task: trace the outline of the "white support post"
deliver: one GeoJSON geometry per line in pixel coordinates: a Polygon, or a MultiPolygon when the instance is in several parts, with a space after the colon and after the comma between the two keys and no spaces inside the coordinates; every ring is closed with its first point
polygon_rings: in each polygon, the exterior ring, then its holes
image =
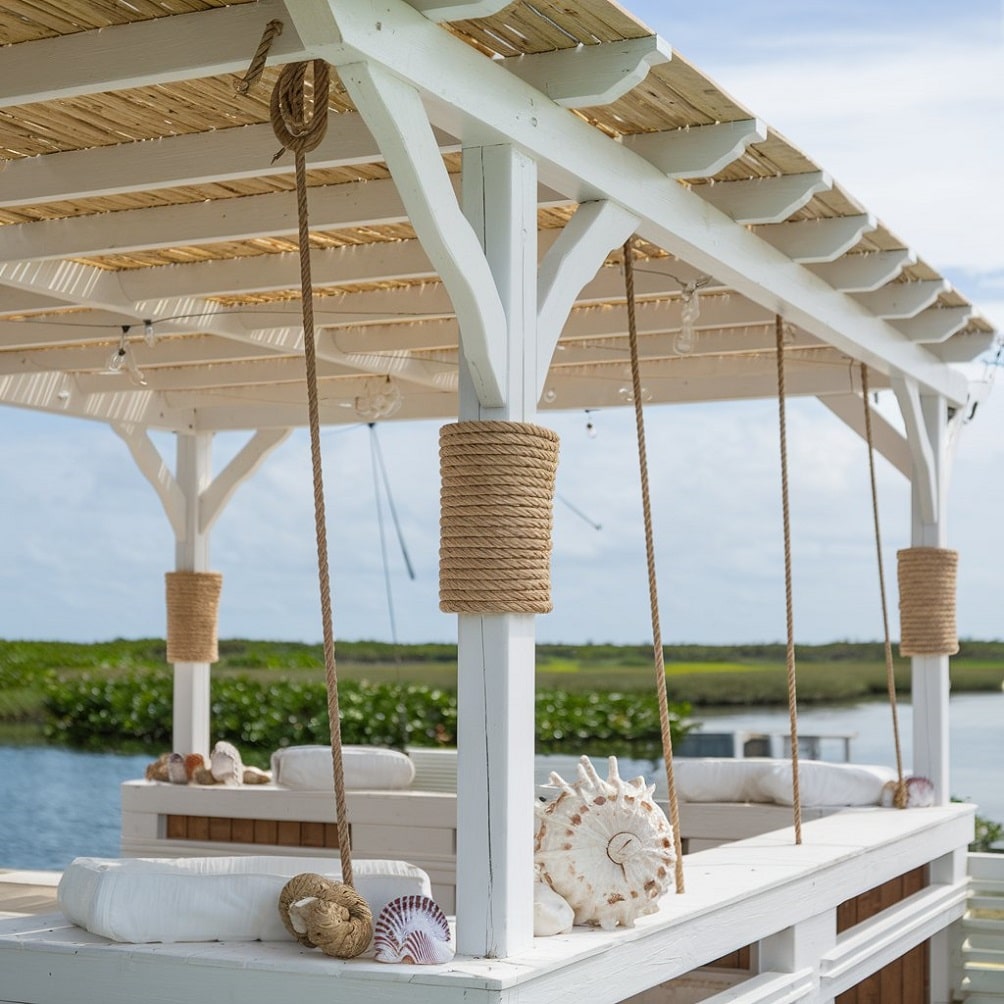
{"type": "MultiPolygon", "coordinates": [[[[530,948],[533,932],[533,825],[532,802],[534,751],[535,625],[533,614],[461,615],[458,619],[458,753],[457,948],[461,954],[504,958],[530,948]]],[[[460,420],[533,421],[536,415],[537,381],[536,340],[536,172],[534,162],[510,146],[465,149],[463,157],[463,209],[484,247],[507,318],[506,372],[499,374],[506,400],[502,407],[485,407],[478,395],[464,355],[460,371],[460,420]]]]}
{"type": "MultiPolygon", "coordinates": [[[[209,534],[201,529],[201,496],[211,483],[211,457],[212,433],[197,433],[193,435],[178,435],[177,446],[176,480],[184,498],[184,526],[182,535],[176,535],[175,554],[175,568],[180,571],[209,572],[209,534]]],[[[210,663],[174,663],[173,714],[173,747],[176,751],[210,753],[210,663]]]]}
{"type": "MultiPolygon", "coordinates": [[[[831,909],[806,919],[759,942],[757,956],[757,968],[760,973],[795,973],[811,969],[817,989],[821,958],[837,944],[836,911],[831,909]]],[[[832,1004],[834,998],[817,994],[809,998],[816,1004],[832,1004]]]]}

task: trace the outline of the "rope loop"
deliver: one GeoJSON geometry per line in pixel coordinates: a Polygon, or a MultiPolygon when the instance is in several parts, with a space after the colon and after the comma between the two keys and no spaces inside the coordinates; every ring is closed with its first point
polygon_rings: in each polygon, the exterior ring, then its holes
{"type": "Polygon", "coordinates": [[[260,80],[266,64],[267,57],[274,39],[283,33],[283,22],[279,20],[270,20],[264,29],[261,40],[244,77],[235,81],[234,86],[236,92],[243,95],[247,95],[253,86],[260,80]]]}
{"type": "Polygon", "coordinates": [[[284,66],[273,89],[270,102],[270,116],[273,130],[283,147],[296,153],[307,153],[316,148],[323,140],[327,127],[330,80],[329,66],[326,61],[318,59],[311,63],[301,62],[284,66]],[[306,97],[306,75],[309,64],[313,69],[312,103],[308,112],[306,97]]]}
{"type": "Polygon", "coordinates": [[[368,948],[373,935],[372,912],[366,900],[351,886],[337,882],[315,873],[301,873],[290,879],[280,892],[278,907],[281,919],[289,933],[305,947],[317,947],[329,956],[345,959],[357,957],[368,948]]]}

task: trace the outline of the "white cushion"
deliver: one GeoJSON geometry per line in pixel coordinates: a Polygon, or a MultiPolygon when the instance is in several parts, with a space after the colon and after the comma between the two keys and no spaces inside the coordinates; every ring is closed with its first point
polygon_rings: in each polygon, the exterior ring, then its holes
{"type": "MultiPolygon", "coordinates": [[[[290,877],[309,871],[340,881],[341,874],[337,859],[269,856],[170,859],[119,859],[77,858],[65,869],[58,887],[59,908],[73,924],[111,940],[125,943],[221,941],[292,941],[277,911],[279,894],[290,877]]],[[[353,861],[354,885],[376,916],[390,900],[402,895],[431,895],[430,881],[425,871],[401,861],[365,861],[353,861]]]]}
{"type": "MultiPolygon", "coordinates": [[[[752,802],[769,800],[760,787],[760,780],[771,762],[754,759],[706,758],[678,758],[673,761],[678,800],[685,802],[752,802]]],[[[666,787],[664,771],[657,780],[657,790],[664,794],[666,787]]]]}
{"type": "MultiPolygon", "coordinates": [[[[799,761],[799,786],[800,800],[803,806],[862,806],[879,804],[885,783],[896,778],[896,771],[890,767],[813,761],[799,761]]],[[[793,800],[792,785],[792,768],[790,762],[774,761],[760,779],[760,786],[768,800],[790,806],[793,800]]]]}
{"type": "MultiPolygon", "coordinates": [[[[391,790],[407,788],[415,777],[415,767],[407,755],[395,750],[379,747],[347,745],[342,748],[343,771],[346,789],[391,790]]],[[[274,784],[298,790],[327,791],[333,790],[333,776],[331,750],[330,746],[311,745],[288,747],[274,752],[271,757],[271,766],[274,784]]]]}

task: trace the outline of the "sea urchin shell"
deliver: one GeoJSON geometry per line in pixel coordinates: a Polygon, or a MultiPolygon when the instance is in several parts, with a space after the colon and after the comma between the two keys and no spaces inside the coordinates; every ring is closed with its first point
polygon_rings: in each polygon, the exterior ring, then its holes
{"type": "Polygon", "coordinates": [[[448,921],[441,908],[429,897],[418,895],[407,895],[392,900],[381,911],[375,926],[373,940],[376,960],[384,963],[441,964],[453,958],[448,921]]]}
{"type": "Polygon", "coordinates": [[[549,780],[561,790],[552,801],[536,807],[535,864],[540,875],[573,908],[576,924],[592,924],[608,930],[620,925],[631,927],[637,917],[657,911],[657,901],[667,890],[675,858],[672,828],[653,796],[654,788],[639,777],[625,783],[618,775],[616,757],[610,757],[607,781],[600,778],[588,757],[580,758],[577,781],[572,785],[553,772],[549,780]]]}

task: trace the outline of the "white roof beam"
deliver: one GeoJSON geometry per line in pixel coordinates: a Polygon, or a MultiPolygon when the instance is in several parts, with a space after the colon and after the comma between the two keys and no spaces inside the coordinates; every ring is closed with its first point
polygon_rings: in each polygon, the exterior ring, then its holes
{"type": "Polygon", "coordinates": [[[830,262],[840,257],[857,244],[864,234],[876,230],[877,219],[869,213],[851,216],[771,224],[759,227],[755,233],[791,259],[803,263],[830,262]]]}
{"type": "Polygon", "coordinates": [[[557,104],[569,108],[600,106],[614,102],[644,80],[652,66],[671,60],[671,47],[657,35],[628,39],[538,53],[524,54],[503,59],[502,65],[516,76],[545,94],[557,104]]]}
{"type": "MultiPolygon", "coordinates": [[[[239,361],[276,359],[276,352],[265,347],[209,335],[200,335],[181,338],[162,338],[150,348],[133,336],[127,337],[130,350],[141,369],[147,366],[214,366],[239,361]]],[[[3,349],[0,353],[0,372],[11,373],[52,370],[82,371],[103,369],[111,353],[120,341],[121,331],[108,329],[99,338],[92,336],[85,342],[68,341],[56,347],[45,348],[30,346],[3,349]]],[[[4,339],[7,329],[0,325],[0,340],[4,339]]],[[[298,357],[302,369],[302,357],[298,357]]]]}
{"type": "MultiPolygon", "coordinates": [[[[0,193],[0,205],[11,207],[54,201],[74,200],[161,188],[195,185],[294,173],[293,159],[285,156],[274,164],[270,163],[278,142],[270,124],[246,126],[75,151],[53,153],[7,161],[0,193]]],[[[309,167],[313,170],[382,162],[383,158],[362,117],[353,111],[331,116],[323,142],[311,153],[309,167]]],[[[459,151],[459,142],[438,130],[436,134],[442,153],[459,151]]]]}
{"type": "Polygon", "coordinates": [[[750,145],[767,139],[767,125],[759,119],[748,119],[733,122],[661,132],[627,135],[622,138],[622,144],[650,162],[669,177],[675,179],[687,179],[711,177],[742,156],[750,145]]]}
{"type": "Polygon", "coordinates": [[[652,165],[565,110],[541,100],[540,94],[403,3],[385,0],[378,27],[362,5],[350,4],[323,7],[326,23],[320,22],[314,0],[286,0],[287,9],[301,30],[309,24],[313,51],[336,66],[367,59],[388,67],[423,93],[433,122],[465,142],[512,142],[537,158],[541,179],[576,202],[610,198],[640,217],[639,234],[768,308],[782,312],[788,320],[884,374],[894,368],[909,373],[930,389],[959,404],[966,399],[966,377],[946,369],[939,360],[839,293],[747,230],[737,227],[687,187],[671,182],[652,165]],[[430,57],[419,61],[412,57],[417,45],[430,57]]]}
{"type": "Polygon", "coordinates": [[[748,180],[705,184],[693,186],[692,191],[736,222],[745,225],[779,223],[784,221],[806,205],[815,194],[830,190],[833,182],[825,172],[818,171],[799,174],[748,180]]]}
{"type": "Polygon", "coordinates": [[[938,280],[903,282],[893,282],[874,292],[856,294],[855,299],[877,316],[888,319],[905,319],[914,317],[933,304],[942,293],[951,288],[943,278],[938,280]]]}
{"type": "Polygon", "coordinates": [[[973,313],[973,308],[970,305],[942,308],[931,307],[911,318],[892,322],[894,327],[914,343],[923,344],[945,342],[966,325],[973,313]]]}
{"type": "Polygon", "coordinates": [[[907,248],[884,251],[847,255],[835,261],[810,266],[810,271],[836,289],[845,292],[866,292],[878,289],[898,276],[904,268],[917,263],[916,255],[907,248]]]}
{"type": "Polygon", "coordinates": [[[13,106],[229,73],[244,74],[269,19],[283,19],[285,29],[274,41],[268,58],[272,64],[305,59],[304,45],[279,0],[264,0],[254,3],[113,26],[8,47],[0,64],[0,108],[13,106]]]}

